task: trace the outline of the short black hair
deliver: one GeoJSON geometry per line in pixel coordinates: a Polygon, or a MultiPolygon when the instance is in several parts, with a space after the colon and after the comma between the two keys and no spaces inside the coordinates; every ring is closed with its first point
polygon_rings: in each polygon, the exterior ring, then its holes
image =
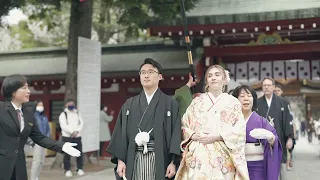
{"type": "Polygon", "coordinates": [[[237,98],[238,98],[240,94],[241,90],[245,90],[247,93],[251,93],[251,94],[253,98],[253,102],[252,111],[255,111],[257,107],[257,94],[250,86],[244,85],[242,85],[237,87],[233,90],[232,95],[237,98]]]}
{"type": "Polygon", "coordinates": [[[4,79],[2,84],[1,93],[6,101],[11,101],[12,99],[13,93],[15,92],[22,87],[27,83],[27,78],[23,76],[19,75],[11,75],[9,76],[8,76],[4,79]]]}
{"type": "Polygon", "coordinates": [[[235,89],[232,89],[228,91],[228,94],[231,95],[233,94],[234,90],[235,89]]]}
{"type": "Polygon", "coordinates": [[[141,70],[142,66],[147,65],[145,64],[149,64],[151,65],[155,68],[157,69],[159,74],[162,74],[163,72],[162,66],[156,61],[150,58],[146,58],[144,61],[144,62],[140,67],[139,71],[141,70]]]}
{"type": "Polygon", "coordinates": [[[76,103],[74,99],[70,98],[65,101],[65,105],[70,102],[76,103]]]}
{"type": "Polygon", "coordinates": [[[34,102],[35,104],[36,107],[39,103],[44,103],[43,100],[39,99],[34,102]]]}
{"type": "Polygon", "coordinates": [[[104,108],[106,106],[102,103],[101,102],[100,108],[101,112],[104,108]]]}
{"type": "Polygon", "coordinates": [[[278,84],[276,84],[275,87],[277,87],[281,89],[283,89],[282,85],[278,84]]]}

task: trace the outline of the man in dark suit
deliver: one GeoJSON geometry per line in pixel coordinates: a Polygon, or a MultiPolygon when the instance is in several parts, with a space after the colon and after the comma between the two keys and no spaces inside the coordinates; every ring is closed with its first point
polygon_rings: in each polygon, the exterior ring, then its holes
{"type": "Polygon", "coordinates": [[[265,78],[262,82],[262,89],[265,95],[261,97],[257,100],[257,113],[262,116],[265,117],[276,130],[283,149],[282,161],[280,173],[280,180],[287,180],[286,169],[287,153],[287,149],[291,149],[293,144],[293,126],[292,117],[289,110],[289,106],[287,102],[283,98],[278,96],[274,94],[275,85],[275,81],[271,78],[265,78]]]}
{"type": "MultiPolygon", "coordinates": [[[[293,121],[293,135],[294,133],[293,145],[291,149],[288,149],[287,160],[287,169],[290,170],[291,170],[291,167],[293,167],[292,156],[293,158],[292,154],[294,147],[295,146],[298,133],[297,133],[295,124],[293,121]]],[[[282,97],[283,92],[283,88],[280,84],[276,84],[275,86],[275,90],[274,92],[277,96],[282,97]]],[[[290,103],[284,98],[283,99],[288,106],[290,107],[290,103]]],[[[288,110],[291,111],[291,108],[288,110]]]]}
{"type": "Polygon", "coordinates": [[[72,156],[79,156],[80,152],[71,146],[73,146],[77,144],[59,142],[52,140],[45,136],[40,132],[37,124],[35,121],[33,108],[23,105],[29,101],[30,92],[26,78],[19,75],[13,75],[5,78],[2,84],[1,92],[6,101],[4,102],[0,102],[0,180],[27,180],[27,175],[24,146],[29,136],[36,144],[37,144],[45,148],[58,152],[64,152],[69,154],[72,156]]]}

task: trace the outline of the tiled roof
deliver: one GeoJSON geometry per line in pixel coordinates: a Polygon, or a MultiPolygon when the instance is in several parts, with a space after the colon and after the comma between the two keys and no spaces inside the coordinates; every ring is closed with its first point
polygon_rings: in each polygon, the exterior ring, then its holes
{"type": "MultiPolygon", "coordinates": [[[[152,58],[159,62],[163,67],[163,69],[168,71],[188,69],[188,64],[187,53],[185,49],[178,45],[170,44],[172,45],[167,45],[162,42],[158,43],[148,43],[132,45],[117,46],[108,46],[102,48],[102,66],[101,68],[103,73],[130,72],[138,71],[140,65],[144,60],[146,58],[152,58]]],[[[46,49],[27,51],[23,51],[11,53],[6,53],[0,54],[0,78],[11,74],[34,75],[48,75],[65,74],[67,67],[67,50],[59,48],[60,49],[49,48],[51,49],[46,49]]],[[[194,52],[194,58],[196,55],[194,52]]]]}
{"type": "MultiPolygon", "coordinates": [[[[186,13],[188,24],[215,24],[234,23],[247,22],[266,21],[309,18],[320,17],[320,1],[318,0],[249,0],[200,0],[200,2],[192,9],[187,12],[186,13]]],[[[165,25],[170,25],[174,26],[183,24],[179,18],[178,19],[174,19],[165,25]]],[[[158,22],[153,22],[151,26],[155,25],[157,26],[162,24],[158,22]]]]}
{"type": "Polygon", "coordinates": [[[256,13],[279,12],[283,11],[300,10],[314,8],[320,8],[320,0],[302,0],[304,1],[298,0],[200,0],[200,1],[195,8],[186,13],[188,17],[201,16],[226,15],[245,14],[256,13]]]}

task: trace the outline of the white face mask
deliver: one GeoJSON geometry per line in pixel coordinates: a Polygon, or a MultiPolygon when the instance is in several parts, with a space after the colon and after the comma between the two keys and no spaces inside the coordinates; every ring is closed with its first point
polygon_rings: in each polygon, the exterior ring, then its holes
{"type": "Polygon", "coordinates": [[[43,112],[44,111],[44,107],[42,106],[37,106],[36,109],[36,111],[41,112],[43,112]]]}

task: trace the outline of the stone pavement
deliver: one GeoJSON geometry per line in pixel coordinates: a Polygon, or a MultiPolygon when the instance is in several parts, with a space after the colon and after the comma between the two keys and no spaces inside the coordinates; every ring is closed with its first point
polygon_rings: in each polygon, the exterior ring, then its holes
{"type": "MultiPolygon", "coordinates": [[[[295,147],[294,152],[294,168],[288,172],[288,180],[320,180],[320,143],[315,137],[313,143],[309,144],[306,138],[300,138],[295,147]]],[[[86,175],[82,177],[75,176],[68,179],[79,180],[114,180],[114,173],[112,168],[113,166],[110,162],[110,160],[103,160],[105,161],[100,161],[100,165],[95,164],[85,167],[86,175]]],[[[40,180],[68,180],[63,175],[63,170],[51,170],[47,166],[42,173],[40,180]]]]}
{"type": "Polygon", "coordinates": [[[289,173],[289,180],[319,180],[320,178],[320,144],[316,137],[313,138],[313,143],[309,144],[306,137],[303,137],[298,140],[295,148],[293,152],[293,157],[294,167],[291,172],[290,170],[289,173]]]}
{"type": "Polygon", "coordinates": [[[115,180],[115,178],[113,168],[109,169],[107,169],[103,171],[89,175],[81,177],[76,178],[76,180],[115,180]]]}
{"type": "MultiPolygon", "coordinates": [[[[294,150],[294,168],[290,171],[288,173],[288,180],[319,180],[320,178],[320,145],[319,141],[315,138],[313,139],[313,143],[311,144],[308,143],[306,138],[300,138],[297,142],[296,146],[294,150]]],[[[113,169],[108,169],[101,172],[79,178],[76,179],[78,180],[115,180],[114,176],[113,169]]]]}
{"type": "MultiPolygon", "coordinates": [[[[76,175],[75,170],[76,169],[73,169],[74,175],[72,178],[66,178],[64,175],[64,171],[61,167],[61,169],[51,169],[50,167],[55,158],[53,157],[48,157],[50,158],[46,158],[44,167],[40,175],[40,180],[71,180],[79,178],[80,177],[76,175]]],[[[99,164],[96,159],[97,158],[91,158],[92,164],[88,164],[84,166],[84,170],[86,174],[84,177],[88,177],[95,176],[95,173],[104,172],[104,170],[109,169],[113,169],[111,168],[115,166],[110,162],[110,159],[103,160],[99,160],[99,164]]],[[[27,161],[27,166],[29,178],[30,178],[30,170],[31,166],[32,158],[28,158],[27,161]]],[[[90,180],[94,180],[96,179],[92,179],[90,180]]]]}

